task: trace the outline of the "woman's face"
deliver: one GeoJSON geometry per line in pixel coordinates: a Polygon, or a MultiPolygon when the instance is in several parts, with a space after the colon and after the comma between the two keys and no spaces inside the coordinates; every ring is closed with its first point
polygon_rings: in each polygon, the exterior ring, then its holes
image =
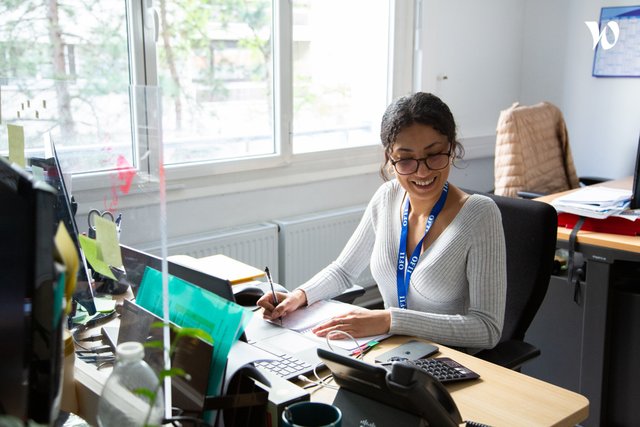
{"type": "Polygon", "coordinates": [[[409,159],[423,159],[430,157],[429,162],[433,167],[442,169],[432,170],[427,167],[424,160],[418,162],[418,168],[414,171],[416,162],[397,163],[395,167],[397,180],[409,195],[412,205],[421,202],[434,203],[439,198],[442,189],[449,176],[451,164],[451,155],[445,156],[450,150],[450,144],[446,136],[429,126],[420,124],[414,124],[399,133],[392,147],[390,155],[392,162],[409,159]],[[399,172],[411,172],[406,175],[399,172]]]}

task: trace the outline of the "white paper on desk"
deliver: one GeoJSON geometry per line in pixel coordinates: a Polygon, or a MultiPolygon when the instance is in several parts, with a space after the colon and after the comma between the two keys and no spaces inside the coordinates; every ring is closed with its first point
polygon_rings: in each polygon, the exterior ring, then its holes
{"type": "Polygon", "coordinates": [[[552,201],[552,204],[573,204],[599,206],[614,206],[630,200],[632,196],[632,192],[629,190],[605,187],[603,186],[588,186],[560,197],[552,201]]]}
{"type": "Polygon", "coordinates": [[[317,325],[334,317],[354,311],[357,307],[352,305],[332,300],[322,300],[308,306],[300,308],[292,313],[282,318],[282,326],[295,331],[303,333],[311,329],[317,325]]]}
{"type": "MultiPolygon", "coordinates": [[[[357,306],[352,305],[333,300],[321,300],[309,306],[301,308],[289,314],[282,319],[282,326],[308,336],[325,342],[325,338],[316,336],[310,329],[334,317],[341,315],[346,314],[358,309],[357,306]]],[[[367,337],[356,338],[357,344],[351,339],[343,335],[337,335],[336,339],[330,339],[331,345],[349,350],[353,350],[360,346],[373,340],[379,341],[389,337],[389,334],[383,334],[367,337]]],[[[275,324],[279,324],[278,320],[275,324]]]]}
{"type": "Polygon", "coordinates": [[[564,212],[580,216],[599,219],[604,219],[611,216],[618,216],[623,213],[628,205],[628,201],[626,204],[620,207],[601,207],[590,205],[567,204],[553,203],[552,204],[555,209],[560,212],[564,212]]]}

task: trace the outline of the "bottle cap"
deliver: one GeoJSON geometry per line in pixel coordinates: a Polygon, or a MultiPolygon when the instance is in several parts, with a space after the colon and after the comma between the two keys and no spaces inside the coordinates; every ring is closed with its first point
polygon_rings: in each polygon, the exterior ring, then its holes
{"type": "Polygon", "coordinates": [[[116,357],[118,361],[123,361],[127,362],[136,361],[142,360],[144,356],[144,347],[141,343],[137,342],[126,342],[118,345],[116,351],[116,357]]]}

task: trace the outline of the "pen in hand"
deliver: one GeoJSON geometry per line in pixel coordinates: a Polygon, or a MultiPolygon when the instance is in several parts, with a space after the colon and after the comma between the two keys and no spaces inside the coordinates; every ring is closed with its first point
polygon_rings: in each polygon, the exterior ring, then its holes
{"type": "MultiPolygon", "coordinates": [[[[273,282],[268,267],[265,267],[265,271],[271,290],[273,298],[273,304],[275,308],[278,304],[278,299],[275,291],[274,288],[273,282]]],[[[280,317],[280,323],[282,326],[282,320],[280,317]]]]}

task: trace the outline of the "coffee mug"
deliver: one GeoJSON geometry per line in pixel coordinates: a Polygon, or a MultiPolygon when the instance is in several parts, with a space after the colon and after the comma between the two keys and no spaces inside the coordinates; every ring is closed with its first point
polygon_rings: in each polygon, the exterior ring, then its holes
{"type": "Polygon", "coordinates": [[[282,425],[286,427],[341,427],[342,414],[339,408],[329,404],[317,402],[305,402],[296,403],[288,406],[283,410],[282,417],[282,425]]]}

